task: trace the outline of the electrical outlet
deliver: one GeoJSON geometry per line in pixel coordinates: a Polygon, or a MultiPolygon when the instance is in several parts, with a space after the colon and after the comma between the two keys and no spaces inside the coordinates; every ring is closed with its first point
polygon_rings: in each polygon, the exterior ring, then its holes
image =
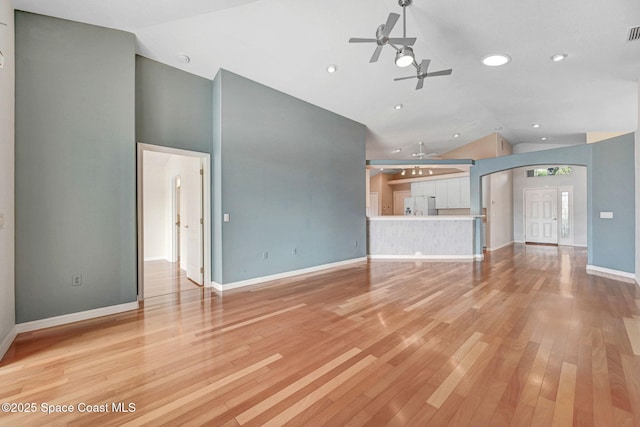
{"type": "Polygon", "coordinates": [[[264,251],[262,255],[263,257],[263,259],[268,259],[268,251],[264,251]]]}
{"type": "Polygon", "coordinates": [[[296,256],[298,252],[297,249],[298,248],[293,248],[292,253],[292,255],[296,256]]]}
{"type": "Polygon", "coordinates": [[[72,278],[72,286],[82,286],[82,275],[73,275],[72,278]]]}
{"type": "Polygon", "coordinates": [[[358,247],[358,242],[356,239],[354,242],[354,247],[358,247]]]}

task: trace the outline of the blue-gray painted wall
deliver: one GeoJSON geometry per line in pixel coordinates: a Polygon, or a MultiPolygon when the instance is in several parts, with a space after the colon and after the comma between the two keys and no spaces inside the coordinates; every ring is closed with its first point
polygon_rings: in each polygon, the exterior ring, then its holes
{"type": "MultiPolygon", "coordinates": [[[[626,134],[609,140],[596,143],[519,154],[476,161],[470,172],[471,200],[471,214],[480,214],[482,196],[481,177],[496,172],[523,166],[555,164],[560,165],[579,165],[587,167],[587,231],[588,261],[590,265],[631,273],[635,272],[635,233],[634,134],[626,134]],[[614,211],[614,219],[599,219],[600,211],[614,211]]],[[[476,255],[483,253],[479,231],[480,223],[479,219],[476,223],[475,248],[476,255]]]]}
{"type": "Polygon", "coordinates": [[[133,34],[28,13],[16,12],[16,157],[15,162],[16,194],[16,322],[20,323],[134,301],[136,296],[135,122],[134,88],[135,40],[133,34]],[[72,287],[72,275],[82,275],[82,286],[72,287]]]}
{"type": "Polygon", "coordinates": [[[221,178],[220,194],[213,196],[219,202],[223,213],[230,213],[230,222],[222,222],[222,250],[213,255],[223,257],[213,265],[222,265],[222,276],[217,276],[223,284],[366,256],[365,189],[365,126],[222,69],[218,76],[221,105],[220,171],[213,173],[221,178]]]}
{"type": "Polygon", "coordinates": [[[136,141],[145,143],[212,154],[212,81],[140,56],[136,56],[136,141]]]}
{"type": "Polygon", "coordinates": [[[598,266],[631,273],[635,273],[635,183],[634,134],[627,134],[605,142],[592,144],[592,162],[593,168],[591,198],[593,219],[591,220],[593,235],[590,246],[592,254],[592,264],[598,266]],[[611,211],[614,215],[613,219],[601,219],[598,214],[603,211],[611,211]]]}

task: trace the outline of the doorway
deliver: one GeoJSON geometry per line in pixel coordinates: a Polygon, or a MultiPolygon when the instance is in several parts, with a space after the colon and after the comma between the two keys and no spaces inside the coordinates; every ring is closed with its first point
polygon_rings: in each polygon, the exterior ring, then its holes
{"type": "Polygon", "coordinates": [[[175,293],[204,286],[211,286],[210,278],[211,252],[210,225],[209,154],[168,148],[138,143],[138,150],[138,299],[142,300],[148,297],[175,293]]]}

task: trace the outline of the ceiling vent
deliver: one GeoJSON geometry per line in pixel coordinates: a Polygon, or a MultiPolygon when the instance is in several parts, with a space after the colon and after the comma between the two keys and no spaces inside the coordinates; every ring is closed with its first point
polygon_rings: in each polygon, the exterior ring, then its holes
{"type": "Polygon", "coordinates": [[[636,26],[629,29],[627,42],[628,41],[635,41],[640,40],[640,26],[636,26]]]}

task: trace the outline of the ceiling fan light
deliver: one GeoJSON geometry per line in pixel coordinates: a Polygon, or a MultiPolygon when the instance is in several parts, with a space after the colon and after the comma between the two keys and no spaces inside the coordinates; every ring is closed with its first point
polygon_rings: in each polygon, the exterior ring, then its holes
{"type": "Polygon", "coordinates": [[[414,61],[414,53],[411,47],[407,46],[403,46],[396,54],[395,60],[395,64],[399,67],[406,67],[411,65],[414,61]]]}

